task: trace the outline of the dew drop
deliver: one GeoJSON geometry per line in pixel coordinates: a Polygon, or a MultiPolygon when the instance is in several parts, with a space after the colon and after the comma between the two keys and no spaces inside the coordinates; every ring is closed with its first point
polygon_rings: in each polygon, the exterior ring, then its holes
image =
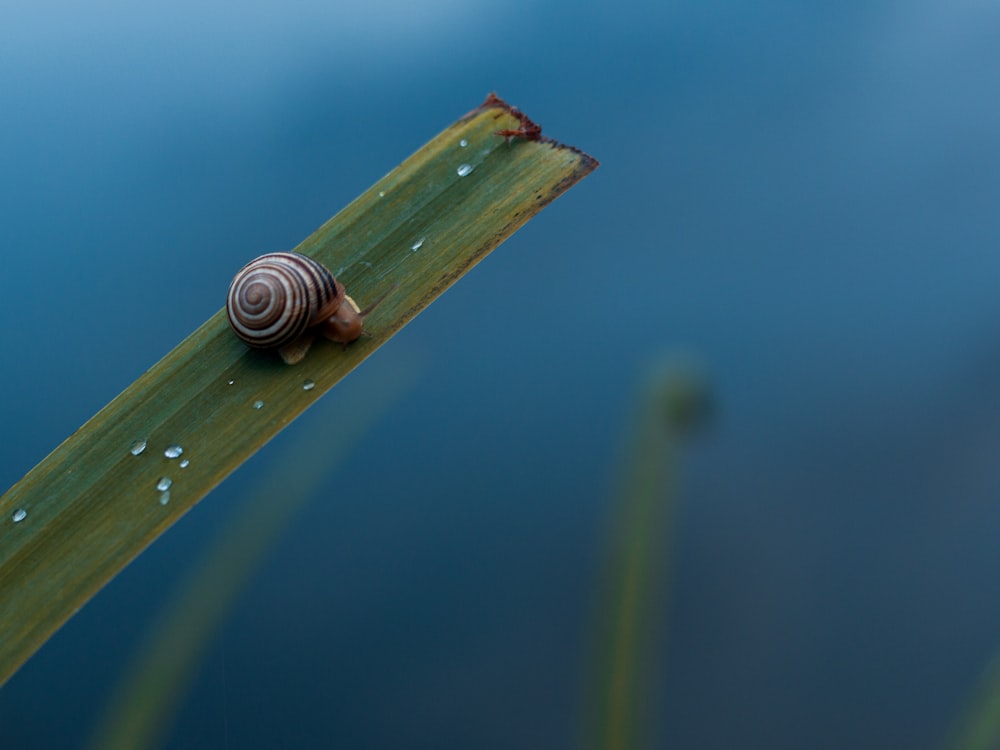
{"type": "Polygon", "coordinates": [[[170,492],[171,491],[167,490],[160,493],[159,503],[162,505],[167,505],[170,500],[170,492]]]}
{"type": "Polygon", "coordinates": [[[162,492],[168,490],[172,484],[172,480],[168,477],[161,477],[157,483],[156,489],[162,492]]]}
{"type": "Polygon", "coordinates": [[[22,508],[20,508],[14,511],[11,518],[14,523],[19,523],[25,519],[27,515],[27,511],[22,508]]]}
{"type": "Polygon", "coordinates": [[[415,252],[421,248],[425,242],[425,238],[421,237],[411,246],[411,250],[415,252]]]}
{"type": "Polygon", "coordinates": [[[258,410],[262,409],[264,405],[264,401],[260,400],[256,400],[253,404],[252,407],[253,409],[258,410]]]}
{"type": "Polygon", "coordinates": [[[301,388],[305,391],[309,391],[315,388],[315,384],[314,380],[309,379],[304,381],[301,388]]]}
{"type": "Polygon", "coordinates": [[[379,191],[378,195],[381,198],[385,196],[385,191],[379,191]]]}
{"type": "Polygon", "coordinates": [[[464,177],[471,173],[474,168],[471,164],[463,163],[456,170],[459,177],[464,177]]]}
{"type": "Polygon", "coordinates": [[[147,440],[137,440],[133,442],[130,448],[130,453],[135,456],[139,455],[146,449],[147,445],[147,440]]]}
{"type": "Polygon", "coordinates": [[[464,148],[468,146],[468,141],[465,139],[461,139],[460,142],[460,147],[464,148]]]}
{"type": "Polygon", "coordinates": [[[235,380],[233,379],[229,379],[227,382],[227,384],[231,386],[235,384],[235,380]]]}
{"type": "Polygon", "coordinates": [[[171,444],[165,449],[164,454],[167,458],[173,459],[178,457],[182,455],[183,451],[182,447],[176,444],[171,444]]]}
{"type": "Polygon", "coordinates": [[[179,462],[179,467],[183,469],[188,467],[190,463],[189,459],[184,459],[179,462]]]}

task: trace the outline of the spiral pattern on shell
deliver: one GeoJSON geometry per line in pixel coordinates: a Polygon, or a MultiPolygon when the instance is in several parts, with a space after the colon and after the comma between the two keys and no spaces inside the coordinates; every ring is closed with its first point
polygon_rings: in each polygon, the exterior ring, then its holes
{"type": "Polygon", "coordinates": [[[317,324],[334,314],[344,298],[344,289],[323,265],[306,256],[289,252],[278,252],[260,256],[243,267],[235,276],[230,286],[227,299],[227,311],[230,323],[237,336],[252,347],[263,348],[281,347],[294,341],[309,327],[317,324]]]}

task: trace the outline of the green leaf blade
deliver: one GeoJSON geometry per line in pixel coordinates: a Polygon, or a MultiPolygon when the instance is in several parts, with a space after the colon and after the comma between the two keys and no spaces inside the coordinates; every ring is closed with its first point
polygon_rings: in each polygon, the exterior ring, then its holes
{"type": "Polygon", "coordinates": [[[388,289],[397,286],[365,323],[370,335],[345,349],[325,342],[317,343],[299,366],[287,366],[273,353],[248,350],[230,331],[224,309],[219,311],[56,449],[0,499],[0,685],[56,630],[115,574],[232,471],[384,343],[448,287],[545,206],[597,167],[597,162],[582,152],[546,139],[502,138],[495,131],[519,128],[518,113],[494,97],[437,136],[294,248],[330,267],[362,307],[388,289]],[[155,483],[164,476],[173,480],[165,505],[155,483]],[[179,459],[166,458],[164,450],[175,443],[185,450],[179,459]],[[148,442],[138,457],[128,451],[136,439],[148,442]],[[20,508],[28,513],[18,524],[11,517],[20,508]],[[316,384],[310,391],[302,388],[306,379],[316,384]]]}

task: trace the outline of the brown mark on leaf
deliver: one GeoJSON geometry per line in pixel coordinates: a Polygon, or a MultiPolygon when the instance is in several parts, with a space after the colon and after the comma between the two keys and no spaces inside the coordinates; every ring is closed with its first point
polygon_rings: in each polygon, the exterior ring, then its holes
{"type": "MultiPolygon", "coordinates": [[[[510,105],[494,93],[490,93],[482,104],[466,116],[471,116],[485,109],[495,108],[514,117],[518,120],[520,127],[515,129],[505,129],[494,132],[497,136],[506,138],[509,143],[514,138],[543,143],[557,149],[564,149],[573,152],[581,157],[581,173],[570,180],[571,184],[600,165],[598,161],[578,148],[564,144],[549,137],[543,136],[541,125],[535,122],[519,109],[510,105]]],[[[502,113],[497,113],[496,118],[500,117],[502,113]]]]}
{"type": "Polygon", "coordinates": [[[495,135],[506,138],[509,142],[511,138],[520,138],[531,141],[538,141],[542,139],[542,127],[517,108],[507,104],[492,92],[484,102],[484,106],[499,106],[519,121],[521,127],[514,129],[503,129],[495,132],[495,135]]]}

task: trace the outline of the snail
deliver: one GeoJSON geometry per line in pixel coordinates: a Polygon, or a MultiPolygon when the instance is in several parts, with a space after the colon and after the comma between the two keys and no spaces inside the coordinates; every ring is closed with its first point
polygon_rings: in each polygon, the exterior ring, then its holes
{"type": "Polygon", "coordinates": [[[311,345],[316,331],[331,340],[346,346],[366,334],[363,326],[365,318],[385,297],[388,292],[362,311],[347,294],[344,287],[325,266],[307,256],[291,252],[277,252],[263,255],[250,262],[237,273],[230,285],[227,300],[227,312],[230,324],[237,336],[253,348],[276,349],[286,363],[295,364],[303,359],[311,345]]]}

